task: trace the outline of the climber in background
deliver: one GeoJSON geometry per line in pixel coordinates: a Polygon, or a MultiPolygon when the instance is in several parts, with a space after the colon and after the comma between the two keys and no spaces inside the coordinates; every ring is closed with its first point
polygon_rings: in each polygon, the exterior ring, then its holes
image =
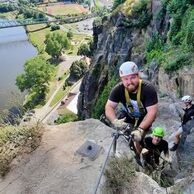
{"type": "Polygon", "coordinates": [[[192,97],[188,95],[184,96],[183,96],[181,100],[183,101],[181,102],[184,102],[185,107],[183,109],[185,113],[184,113],[181,125],[177,131],[175,132],[174,139],[175,139],[173,145],[170,149],[170,151],[176,151],[178,147],[181,137],[182,133],[183,133],[184,127],[187,123],[189,121],[194,118],[194,105],[192,103],[192,97]]]}
{"type": "Polygon", "coordinates": [[[142,157],[145,162],[144,166],[147,167],[145,166],[149,165],[154,169],[158,166],[160,162],[159,157],[160,159],[161,155],[162,151],[164,154],[163,160],[166,162],[171,163],[171,159],[169,156],[168,142],[165,140],[163,138],[165,134],[165,133],[164,129],[160,127],[155,127],[152,132],[152,136],[146,136],[142,142],[142,146],[143,148],[141,154],[142,157]]]}

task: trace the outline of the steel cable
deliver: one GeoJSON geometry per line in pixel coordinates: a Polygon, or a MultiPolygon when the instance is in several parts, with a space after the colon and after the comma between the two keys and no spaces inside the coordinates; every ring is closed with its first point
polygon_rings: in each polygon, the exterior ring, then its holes
{"type": "Polygon", "coordinates": [[[102,168],[98,179],[97,183],[95,187],[94,194],[96,194],[101,180],[104,170],[108,160],[110,154],[111,148],[112,150],[113,143],[115,140],[115,138],[117,138],[116,132],[114,135],[113,133],[113,137],[114,137],[109,148],[108,152],[106,157],[102,168]]]}

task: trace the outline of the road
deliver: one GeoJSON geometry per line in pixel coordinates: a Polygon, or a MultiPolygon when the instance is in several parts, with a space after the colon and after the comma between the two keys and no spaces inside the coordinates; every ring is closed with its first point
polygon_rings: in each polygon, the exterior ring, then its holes
{"type": "MultiPolygon", "coordinates": [[[[58,117],[58,113],[57,109],[61,106],[61,101],[67,99],[69,95],[70,91],[66,96],[64,96],[62,100],[57,103],[54,107],[50,108],[51,109],[47,112],[44,113],[46,113],[42,119],[42,123],[53,124],[55,119],[58,117]]],[[[66,102],[68,105],[67,109],[68,109],[76,114],[77,112],[77,98],[79,93],[79,89],[81,82],[81,80],[80,80],[74,84],[71,89],[71,93],[77,94],[76,95],[72,97],[74,98],[68,99],[71,101],[67,102],[66,100],[66,102]]]]}
{"type": "MultiPolygon", "coordinates": [[[[59,114],[56,114],[56,111],[59,106],[61,101],[58,102],[54,107],[50,107],[50,104],[53,99],[57,93],[61,88],[63,86],[64,82],[60,82],[62,83],[58,84],[55,90],[52,95],[44,106],[40,108],[35,109],[35,113],[32,117],[30,121],[31,122],[35,122],[40,121],[44,123],[46,123],[48,118],[50,118],[52,115],[56,117],[59,114]]],[[[66,56],[66,57],[65,61],[61,62],[59,65],[59,69],[57,75],[57,77],[59,77],[63,75],[70,67],[73,61],[79,60],[82,57],[78,56],[66,56]]],[[[74,92],[78,93],[79,89],[79,86],[81,81],[79,81],[73,86],[72,87],[72,91],[70,92],[74,92]]],[[[66,95],[65,97],[62,98],[66,98],[66,95]]]]}
{"type": "MultiPolygon", "coordinates": [[[[35,113],[31,119],[31,121],[41,121],[44,123],[52,123],[56,119],[58,115],[57,110],[59,108],[61,101],[57,103],[54,107],[50,107],[50,104],[53,99],[57,93],[64,83],[61,83],[57,85],[56,89],[50,98],[47,102],[42,108],[38,109],[35,110],[35,113]]],[[[75,84],[75,86],[71,92],[75,94],[72,98],[68,100],[64,100],[68,98],[68,95],[63,97],[63,99],[66,103],[66,108],[70,110],[76,114],[77,112],[77,106],[76,108],[79,89],[79,85],[80,87],[81,82],[79,82],[75,84]]],[[[76,24],[76,29],[78,33],[85,33],[91,35],[92,35],[93,31],[93,25],[92,25],[94,18],[91,18],[86,20],[74,23],[76,24]]],[[[73,61],[78,60],[82,57],[78,56],[70,56],[66,55],[64,61],[60,63],[58,72],[56,78],[56,79],[62,76],[66,70],[67,71],[69,69],[73,61]]],[[[110,0],[101,0],[102,4],[107,7],[110,6],[111,2],[110,0]]],[[[65,31],[69,30],[67,29],[61,25],[61,29],[65,31]]]]}

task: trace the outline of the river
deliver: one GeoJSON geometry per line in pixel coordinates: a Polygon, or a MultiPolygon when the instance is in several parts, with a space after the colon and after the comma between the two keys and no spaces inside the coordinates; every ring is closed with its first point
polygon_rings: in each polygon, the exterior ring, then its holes
{"type": "Polygon", "coordinates": [[[10,101],[17,100],[11,93],[15,93],[18,97],[20,92],[15,84],[17,75],[23,73],[23,66],[27,60],[37,55],[37,51],[35,47],[29,42],[24,28],[22,27],[15,27],[11,28],[8,28],[0,29],[0,109],[3,109],[9,107],[10,103],[10,101]]]}

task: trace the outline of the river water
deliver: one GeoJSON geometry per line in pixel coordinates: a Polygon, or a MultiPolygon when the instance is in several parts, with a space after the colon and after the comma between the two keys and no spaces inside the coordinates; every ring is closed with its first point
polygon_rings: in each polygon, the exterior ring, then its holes
{"type": "Polygon", "coordinates": [[[14,27],[12,28],[8,28],[0,29],[0,109],[3,109],[9,107],[9,102],[15,100],[12,98],[14,98],[12,94],[11,93],[17,94],[18,97],[19,92],[21,94],[15,84],[17,75],[23,73],[23,66],[27,60],[37,55],[37,51],[28,40],[25,30],[23,27],[14,27]]]}

